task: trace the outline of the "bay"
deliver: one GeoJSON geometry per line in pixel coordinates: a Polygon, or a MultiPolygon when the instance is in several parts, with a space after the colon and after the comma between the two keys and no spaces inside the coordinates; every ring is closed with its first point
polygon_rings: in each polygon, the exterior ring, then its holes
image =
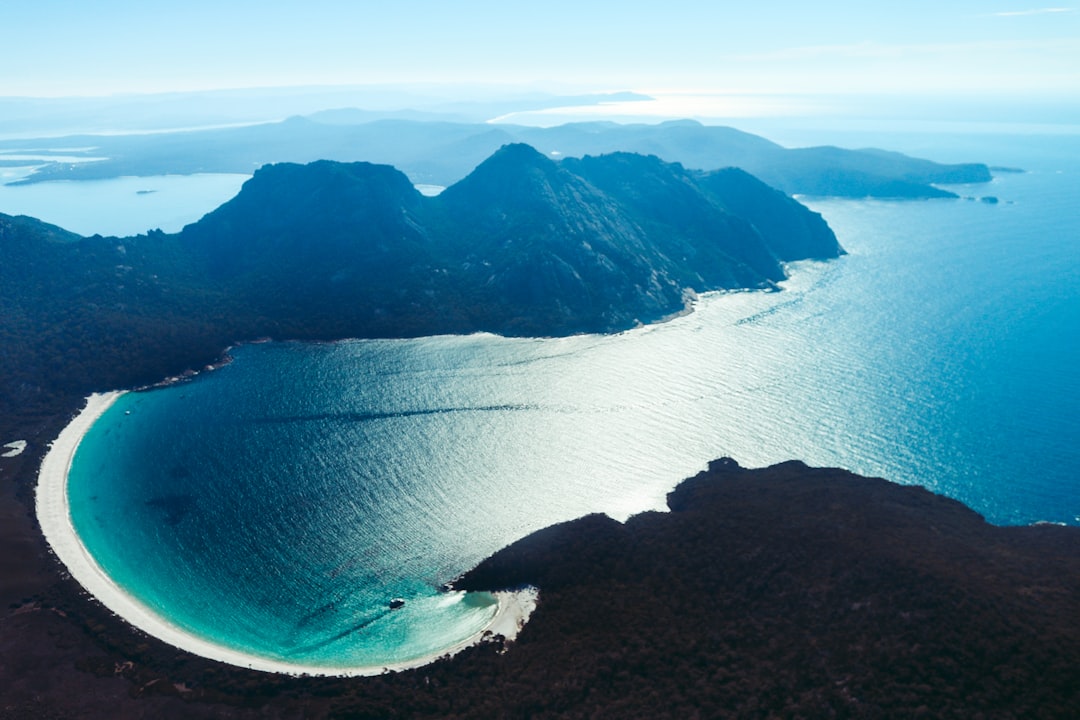
{"type": "Polygon", "coordinates": [[[169,233],[177,232],[236,195],[242,184],[251,176],[240,174],[209,174],[126,177],[88,181],[56,181],[25,185],[8,185],[30,174],[31,167],[0,168],[0,213],[11,215],[27,215],[82,235],[132,236],[156,229],[169,233]]]}
{"type": "Polygon", "coordinates": [[[232,364],[184,384],[124,396],[92,427],[75,459],[69,486],[73,523],[89,550],[121,586],[191,632],[251,653],[336,667],[353,662],[388,662],[452,644],[488,616],[484,606],[447,608],[439,586],[506,544],[536,529],[594,511],[620,517],[663,506],[664,496],[677,482],[724,454],[752,467],[794,458],[928,487],[966,503],[995,523],[1080,522],[1080,484],[1072,471],[1080,459],[1080,381],[1080,212],[1075,201],[1080,155],[1044,152],[1024,174],[1003,173],[990,185],[954,188],[963,195],[998,197],[997,205],[971,200],[916,202],[805,200],[825,216],[850,254],[834,262],[796,264],[781,293],[724,293],[703,298],[690,316],[616,335],[514,340],[488,335],[312,344],[274,343],[236,347],[232,364]],[[407,614],[384,612],[387,598],[407,597],[407,614]]]}

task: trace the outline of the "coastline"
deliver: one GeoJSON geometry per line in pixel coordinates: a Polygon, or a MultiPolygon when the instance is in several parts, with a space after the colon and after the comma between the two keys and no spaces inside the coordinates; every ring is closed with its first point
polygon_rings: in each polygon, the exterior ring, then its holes
{"type": "Polygon", "coordinates": [[[83,438],[93,424],[123,395],[125,390],[90,394],[85,406],[50,445],[41,465],[36,489],[35,508],[38,521],[47,543],[74,579],[103,605],[134,627],[176,648],[213,660],[244,668],[287,675],[334,676],[369,676],[421,667],[499,635],[512,641],[536,606],[537,592],[534,588],[491,593],[497,601],[496,612],[486,626],[472,635],[438,652],[397,663],[339,668],[293,663],[252,655],[210,642],[180,628],[152,611],[122,589],[107,575],[85,548],[71,523],[67,492],[67,480],[74,456],[83,438]]]}

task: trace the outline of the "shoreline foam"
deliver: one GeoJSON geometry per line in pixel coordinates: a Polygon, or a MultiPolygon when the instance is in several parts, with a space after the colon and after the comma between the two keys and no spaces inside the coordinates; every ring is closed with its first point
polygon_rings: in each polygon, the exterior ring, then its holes
{"type": "Polygon", "coordinates": [[[131,625],[174,647],[210,659],[250,669],[289,675],[366,676],[421,667],[480,643],[493,635],[501,635],[512,641],[536,605],[537,591],[532,588],[510,592],[493,592],[498,604],[495,614],[486,626],[476,633],[438,652],[401,662],[367,666],[337,667],[291,663],[249,654],[210,642],[176,626],[152,611],[122,589],[107,575],[86,549],[71,523],[67,492],[67,478],[78,446],[90,428],[124,392],[116,391],[88,396],[85,407],[61,432],[51,444],[41,465],[36,492],[36,513],[42,532],[53,551],[75,579],[100,602],[131,625]]]}

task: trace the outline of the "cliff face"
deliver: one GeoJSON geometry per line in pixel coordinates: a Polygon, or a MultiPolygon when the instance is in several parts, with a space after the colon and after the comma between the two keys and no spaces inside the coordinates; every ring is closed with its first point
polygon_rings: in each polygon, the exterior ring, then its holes
{"type": "Polygon", "coordinates": [[[665,163],[654,156],[644,156],[627,153],[616,153],[608,155],[565,160],[565,164],[616,201],[628,216],[655,239],[657,249],[683,284],[696,290],[719,288],[762,286],[783,279],[785,275],[778,256],[770,248],[766,239],[745,219],[725,209],[711,197],[681,165],[665,163]]]}

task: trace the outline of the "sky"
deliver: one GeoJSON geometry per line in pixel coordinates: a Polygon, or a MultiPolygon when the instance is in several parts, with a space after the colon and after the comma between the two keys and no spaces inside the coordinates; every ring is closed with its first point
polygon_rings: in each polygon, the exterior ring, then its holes
{"type": "Polygon", "coordinates": [[[1080,98],[1080,6],[1048,5],[1039,0],[909,0],[903,3],[775,1],[740,2],[688,0],[601,2],[550,0],[544,2],[399,0],[392,3],[357,0],[256,1],[248,0],[188,0],[182,3],[145,0],[38,0],[0,3],[4,41],[0,51],[0,96],[56,97],[308,85],[426,84],[447,87],[470,85],[562,92],[629,90],[678,98],[711,95],[921,95],[948,99],[990,97],[1012,102],[1044,102],[1080,98]]]}

